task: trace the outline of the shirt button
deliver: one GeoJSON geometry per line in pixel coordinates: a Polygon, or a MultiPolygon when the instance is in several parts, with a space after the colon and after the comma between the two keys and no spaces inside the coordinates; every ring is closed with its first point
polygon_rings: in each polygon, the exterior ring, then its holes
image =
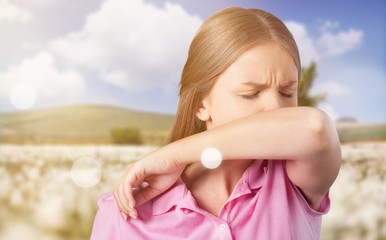
{"type": "Polygon", "coordinates": [[[221,224],[220,226],[220,230],[223,231],[226,229],[226,224],[221,224]]]}
{"type": "Polygon", "coordinates": [[[186,214],[189,214],[191,211],[187,209],[185,209],[182,211],[186,214]]]}
{"type": "Polygon", "coordinates": [[[231,208],[230,203],[229,203],[225,205],[225,209],[228,210],[231,208]]]}

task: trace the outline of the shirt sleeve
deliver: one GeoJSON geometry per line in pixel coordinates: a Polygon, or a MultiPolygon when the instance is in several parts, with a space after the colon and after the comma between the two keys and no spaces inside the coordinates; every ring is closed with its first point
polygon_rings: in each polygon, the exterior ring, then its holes
{"type": "Polygon", "coordinates": [[[318,211],[314,211],[316,212],[314,213],[321,214],[323,215],[328,213],[330,209],[330,205],[329,190],[325,195],[321,202],[320,206],[318,211]]]}
{"type": "Polygon", "coordinates": [[[283,161],[283,168],[286,174],[287,181],[291,184],[293,189],[294,189],[304,208],[308,213],[314,216],[318,216],[327,214],[328,213],[330,208],[330,204],[329,191],[326,193],[321,201],[319,209],[317,210],[312,209],[305,197],[301,191],[300,188],[295,185],[289,178],[286,171],[286,161],[283,161]]]}
{"type": "Polygon", "coordinates": [[[97,200],[98,210],[95,217],[92,230],[90,240],[117,240],[121,239],[121,233],[120,226],[125,220],[122,215],[121,215],[112,193],[106,193],[97,200]]]}

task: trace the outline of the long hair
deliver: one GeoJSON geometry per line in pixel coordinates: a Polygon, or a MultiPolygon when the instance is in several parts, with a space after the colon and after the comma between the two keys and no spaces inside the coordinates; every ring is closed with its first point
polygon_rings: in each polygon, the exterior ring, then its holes
{"type": "Polygon", "coordinates": [[[279,45],[282,49],[288,52],[293,59],[298,71],[299,78],[301,71],[299,53],[296,43],[292,35],[281,20],[269,13],[258,9],[246,9],[238,7],[229,7],[215,13],[206,20],[198,30],[192,41],[190,46],[187,60],[183,69],[182,75],[179,87],[179,102],[177,111],[173,125],[167,143],[170,143],[180,139],[206,130],[206,124],[195,116],[202,104],[202,100],[209,94],[217,79],[237,58],[250,48],[272,41],[279,45]]]}

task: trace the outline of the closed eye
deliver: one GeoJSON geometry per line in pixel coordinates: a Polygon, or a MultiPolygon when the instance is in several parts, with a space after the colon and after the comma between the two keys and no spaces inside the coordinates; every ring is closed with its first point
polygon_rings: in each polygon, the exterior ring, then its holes
{"type": "Polygon", "coordinates": [[[256,93],[249,94],[239,95],[244,99],[249,100],[254,99],[258,97],[259,92],[254,92],[256,93]]]}
{"type": "Polygon", "coordinates": [[[288,98],[292,98],[296,95],[294,93],[290,93],[280,92],[280,94],[284,97],[288,98]]]}

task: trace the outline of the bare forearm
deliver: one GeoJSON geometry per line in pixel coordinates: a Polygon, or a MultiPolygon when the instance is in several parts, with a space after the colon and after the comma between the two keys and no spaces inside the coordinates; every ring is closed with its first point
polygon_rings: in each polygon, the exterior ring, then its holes
{"type": "Polygon", "coordinates": [[[177,141],[167,145],[148,155],[128,168],[120,185],[116,188],[115,195],[120,207],[126,213],[136,216],[135,210],[131,206],[139,205],[158,195],[169,188],[180,176],[187,164],[200,161],[202,151],[209,147],[217,148],[222,154],[224,160],[261,159],[280,159],[293,160],[286,163],[288,178],[301,189],[311,206],[317,209],[321,200],[336,177],[340,163],[340,148],[335,129],[326,115],[320,111],[312,108],[298,108],[285,108],[264,112],[242,119],[221,126],[177,141]],[[146,182],[148,186],[133,196],[132,189],[138,187],[142,182],[146,182]]]}
{"type": "Polygon", "coordinates": [[[296,108],[285,108],[256,114],[192,136],[177,141],[167,146],[176,160],[185,164],[198,161],[203,150],[209,147],[215,147],[223,154],[223,160],[238,159],[281,159],[296,160],[309,159],[309,157],[325,147],[330,137],[331,126],[326,126],[325,116],[318,110],[312,108],[298,107],[296,108]]]}

